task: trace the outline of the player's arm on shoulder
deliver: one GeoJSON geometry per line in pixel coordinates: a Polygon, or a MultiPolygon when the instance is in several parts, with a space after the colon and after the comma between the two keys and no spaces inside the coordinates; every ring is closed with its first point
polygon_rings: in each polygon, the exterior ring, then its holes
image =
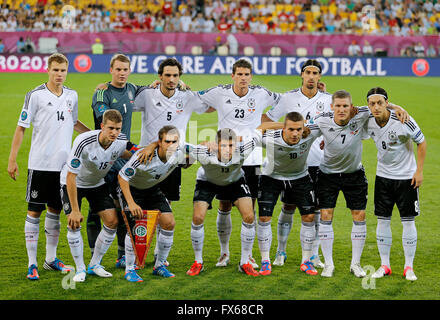
{"type": "Polygon", "coordinates": [[[154,153],[156,149],[159,145],[158,141],[155,141],[142,149],[139,151],[137,156],[139,161],[143,164],[145,164],[148,162],[146,161],[151,162],[152,159],[154,155],[154,153]]]}
{"type": "Polygon", "coordinates": [[[76,180],[77,174],[72,172],[68,170],[66,180],[66,186],[69,200],[72,210],[70,214],[67,217],[68,226],[73,230],[79,229],[84,218],[80,211],[77,196],[77,189],[76,180]]]}
{"type": "MultiPolygon", "coordinates": [[[[130,211],[135,218],[141,218],[143,213],[141,207],[135,203],[130,190],[129,183],[121,174],[121,171],[118,175],[118,180],[120,187],[128,206],[130,211]]],[[[128,166],[124,166],[121,170],[122,171],[123,170],[128,166]]]]}
{"type": "Polygon", "coordinates": [[[11,147],[8,163],[8,167],[7,170],[10,177],[14,180],[18,177],[19,173],[18,165],[16,161],[18,154],[20,148],[23,140],[24,134],[26,128],[19,125],[16,128],[12,142],[11,147]]]}
{"type": "Polygon", "coordinates": [[[96,86],[95,91],[95,92],[99,90],[104,90],[108,89],[108,83],[100,83],[96,86]]]}
{"type": "Polygon", "coordinates": [[[270,121],[266,121],[261,123],[257,128],[262,133],[264,134],[267,130],[276,130],[281,129],[284,127],[284,123],[280,122],[273,122],[271,119],[270,121]]]}
{"type": "Polygon", "coordinates": [[[402,123],[409,121],[409,114],[405,109],[398,105],[397,105],[390,102],[388,104],[388,109],[395,110],[393,111],[397,114],[396,115],[401,122],[402,123]]]}
{"type": "Polygon", "coordinates": [[[79,120],[77,120],[76,124],[74,126],[74,130],[79,133],[80,133],[80,134],[91,130],[83,123],[79,120]]]}

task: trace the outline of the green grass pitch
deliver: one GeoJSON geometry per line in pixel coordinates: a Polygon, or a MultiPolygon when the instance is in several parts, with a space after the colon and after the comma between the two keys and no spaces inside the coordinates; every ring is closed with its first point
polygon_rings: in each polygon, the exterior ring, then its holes
{"type": "MultiPolygon", "coordinates": [[[[11,141],[26,92],[47,80],[47,74],[14,74],[2,73],[0,77],[1,124],[0,129],[0,149],[2,169],[0,173],[0,299],[65,299],[70,300],[93,299],[203,300],[208,299],[281,300],[339,299],[374,300],[401,299],[439,299],[440,284],[437,266],[440,243],[438,239],[440,220],[437,196],[440,166],[439,133],[436,123],[440,117],[439,78],[375,77],[323,77],[329,92],[344,88],[352,93],[355,105],[365,105],[366,91],[375,86],[382,86],[388,91],[391,101],[406,108],[422,128],[428,143],[428,152],[424,169],[424,181],[420,192],[421,214],[416,220],[418,235],[418,244],[414,267],[419,280],[411,283],[402,278],[404,260],[401,239],[402,228],[397,209],[392,219],[393,243],[391,254],[392,276],[377,280],[374,285],[370,280],[363,282],[348,272],[351,259],[351,243],[350,236],[352,220],[341,193],[335,212],[334,224],[335,238],[334,246],[335,276],[329,279],[318,276],[310,277],[299,271],[301,249],[299,239],[300,218],[296,211],[287,250],[288,259],[284,267],[273,267],[272,275],[258,278],[248,277],[236,270],[240,252],[240,216],[235,208],[232,213],[233,229],[231,239],[231,264],[225,268],[216,268],[215,263],[220,253],[215,223],[217,202],[207,216],[205,223],[205,236],[204,255],[206,271],[197,277],[189,277],[185,273],[194,260],[190,236],[193,194],[197,164],[183,171],[181,201],[172,204],[176,220],[174,244],[169,257],[170,269],[177,276],[172,279],[159,279],[151,275],[152,267],[152,253],[147,258],[146,269],[139,271],[145,282],[138,284],[129,283],[123,279],[124,270],[115,269],[116,249],[116,240],[101,263],[113,274],[113,278],[104,279],[89,276],[85,283],[76,284],[75,289],[63,289],[64,274],[43,270],[45,248],[44,223],[42,218],[38,254],[40,280],[33,282],[26,279],[27,259],[23,230],[27,207],[25,200],[27,159],[31,138],[31,129],[27,130],[18,158],[20,173],[17,181],[10,180],[6,170],[11,141]]],[[[369,182],[369,200],[367,210],[367,238],[361,261],[362,266],[378,267],[380,263],[375,237],[376,219],[373,213],[373,193],[376,162],[376,150],[372,141],[364,141],[363,161],[369,182]]],[[[78,91],[79,97],[79,118],[92,129],[93,123],[90,103],[95,86],[110,79],[109,74],[69,74],[66,85],[78,91]]],[[[253,82],[276,92],[284,92],[300,86],[301,80],[298,76],[255,76],[253,82]]],[[[195,90],[200,90],[222,83],[231,83],[230,76],[188,75],[181,78],[195,90]]],[[[66,219],[63,213],[61,217],[62,227],[57,255],[67,264],[74,265],[66,238],[66,219]]],[[[191,120],[196,120],[200,130],[208,128],[216,129],[217,113],[199,115],[194,114],[191,120]]],[[[139,113],[134,115],[132,141],[139,142],[141,122],[139,113]]],[[[274,211],[273,224],[272,260],[276,249],[276,224],[281,207],[279,203],[274,211]]],[[[150,83],[156,75],[132,75],[129,79],[132,83],[143,84],[150,83]]],[[[83,222],[83,234],[85,246],[85,263],[89,262],[90,256],[83,222]]],[[[258,262],[260,258],[257,239],[254,243],[254,255],[258,262]]],[[[88,206],[85,201],[82,214],[86,215],[88,206]]]]}

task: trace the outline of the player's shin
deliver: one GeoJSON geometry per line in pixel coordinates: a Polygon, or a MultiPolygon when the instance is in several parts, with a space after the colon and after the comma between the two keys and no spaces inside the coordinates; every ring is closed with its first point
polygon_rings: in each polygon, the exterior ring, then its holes
{"type": "Polygon", "coordinates": [[[169,230],[161,229],[157,240],[158,246],[158,253],[154,268],[156,268],[164,264],[167,259],[173,243],[174,228],[173,230],[169,230]]]}
{"type": "Polygon", "coordinates": [[[277,251],[287,252],[286,251],[287,241],[292,227],[293,221],[293,215],[294,211],[282,208],[278,220],[277,234],[278,238],[278,246],[277,251]]]}
{"type": "Polygon", "coordinates": [[[390,223],[391,225],[391,219],[384,219],[378,218],[377,223],[376,234],[378,250],[380,255],[381,261],[381,265],[384,265],[390,267],[390,254],[392,242],[392,233],[390,223]]]}
{"type": "Polygon", "coordinates": [[[101,220],[98,214],[94,212],[92,212],[89,208],[89,210],[87,218],[87,236],[89,247],[93,256],[96,240],[101,230],[101,220]]]}
{"type": "Polygon", "coordinates": [[[351,237],[352,241],[352,260],[351,264],[353,265],[360,264],[360,261],[363,250],[365,244],[366,236],[367,229],[365,220],[363,221],[353,221],[351,237]]]}
{"type": "Polygon", "coordinates": [[[303,263],[309,260],[312,255],[312,248],[315,237],[315,221],[309,222],[302,221],[300,232],[300,239],[302,250],[302,263],[303,263]]]}
{"type": "Polygon", "coordinates": [[[67,238],[71,252],[73,258],[76,266],[76,270],[77,272],[84,271],[86,270],[83,257],[83,248],[84,246],[82,237],[81,232],[81,227],[73,231],[71,228],[68,228],[67,234],[67,238]]]}
{"type": "Polygon", "coordinates": [[[40,218],[35,218],[27,215],[25,223],[24,233],[25,232],[26,247],[29,261],[28,265],[29,267],[33,264],[37,266],[37,252],[39,233],[39,228],[40,218]]]}
{"type": "Polygon", "coordinates": [[[258,220],[258,225],[257,234],[258,242],[261,255],[261,261],[270,261],[270,256],[269,258],[272,239],[272,235],[271,222],[270,220],[265,222],[259,221],[258,220]]]}
{"type": "MultiPolygon", "coordinates": [[[[118,246],[118,259],[121,259],[125,254],[125,236],[127,232],[127,231],[126,227],[124,223],[119,223],[117,227],[117,233],[116,231],[118,246]]],[[[117,208],[118,221],[122,222],[124,221],[121,213],[121,209],[117,208]]]]}
{"type": "Polygon", "coordinates": [[[204,234],[204,225],[202,224],[198,225],[194,225],[194,223],[192,223],[191,232],[191,239],[196,261],[201,264],[203,264],[203,254],[204,234]]]}
{"type": "Polygon", "coordinates": [[[249,257],[252,253],[252,249],[255,236],[255,228],[253,223],[250,224],[243,221],[242,223],[241,232],[241,256],[240,265],[243,265],[249,263],[249,257]]]}
{"type": "Polygon", "coordinates": [[[417,231],[414,220],[402,220],[403,229],[402,234],[402,242],[404,251],[405,259],[405,268],[409,267],[413,268],[413,261],[415,256],[417,244],[417,231]]]}
{"type": "Polygon", "coordinates": [[[320,240],[321,244],[321,248],[324,258],[326,266],[327,265],[332,266],[334,265],[332,255],[334,237],[334,233],[332,225],[332,220],[320,220],[319,233],[320,240]]]}
{"type": "Polygon", "coordinates": [[[136,256],[132,245],[130,235],[129,237],[128,232],[125,237],[125,245],[126,265],[126,272],[130,271],[135,269],[136,256]]]}
{"type": "Polygon", "coordinates": [[[217,221],[216,219],[218,237],[219,239],[221,250],[221,255],[225,254],[229,255],[229,241],[232,229],[232,226],[231,211],[225,212],[218,210],[217,221]]]}
{"type": "Polygon", "coordinates": [[[96,241],[95,245],[95,249],[92,258],[90,262],[90,266],[94,266],[100,263],[103,257],[111,245],[116,235],[116,233],[117,229],[114,229],[110,228],[103,224],[103,227],[96,241]]]}
{"type": "Polygon", "coordinates": [[[46,257],[45,261],[49,263],[53,262],[56,258],[56,254],[59,238],[61,224],[60,221],[60,215],[47,211],[45,219],[45,223],[46,245],[46,257]]]}

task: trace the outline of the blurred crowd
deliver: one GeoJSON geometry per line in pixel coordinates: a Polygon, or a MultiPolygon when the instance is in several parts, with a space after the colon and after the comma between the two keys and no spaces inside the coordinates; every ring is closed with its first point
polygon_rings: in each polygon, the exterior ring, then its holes
{"type": "Polygon", "coordinates": [[[325,33],[403,35],[432,35],[440,33],[440,0],[392,0],[388,1],[358,0],[186,0],[96,0],[92,1],[78,0],[65,1],[57,0],[30,0],[26,1],[4,0],[1,6],[0,17],[0,31],[64,31],[68,30],[86,32],[130,31],[135,32],[145,31],[152,32],[228,32],[264,33],[281,34],[308,33],[321,34],[325,33]]]}

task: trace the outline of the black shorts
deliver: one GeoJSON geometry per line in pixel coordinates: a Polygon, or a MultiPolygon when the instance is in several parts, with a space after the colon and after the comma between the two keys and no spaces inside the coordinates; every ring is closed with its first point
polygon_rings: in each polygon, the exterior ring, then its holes
{"type": "Polygon", "coordinates": [[[234,203],[237,199],[245,197],[252,197],[249,189],[244,178],[240,178],[239,180],[226,186],[222,186],[216,185],[207,181],[197,180],[194,193],[193,201],[203,201],[208,203],[209,207],[208,209],[212,208],[211,204],[214,197],[216,196],[218,200],[228,200],[234,203]]]}
{"type": "Polygon", "coordinates": [[[411,183],[411,179],[405,180],[399,180],[389,179],[377,176],[376,177],[375,182],[374,205],[375,216],[384,217],[391,217],[394,206],[396,204],[401,217],[415,217],[420,214],[419,199],[419,188],[414,189],[411,183]]]}
{"type": "Polygon", "coordinates": [[[167,178],[162,181],[157,185],[162,192],[169,201],[179,201],[180,199],[181,181],[181,167],[176,167],[167,178]]]}
{"type": "Polygon", "coordinates": [[[301,215],[313,214],[316,206],[313,184],[309,175],[295,180],[280,180],[269,177],[270,176],[261,175],[259,181],[260,181],[258,198],[259,216],[272,216],[274,208],[277,202],[279,196],[281,193],[281,200],[283,203],[295,205],[297,206],[301,215]]]}
{"type": "Polygon", "coordinates": [[[46,209],[46,205],[56,210],[62,210],[62,204],[60,194],[60,172],[42,171],[28,169],[27,189],[26,194],[26,200],[28,203],[28,210],[33,211],[40,212],[46,209]]]}
{"type": "Polygon", "coordinates": [[[116,160],[116,161],[113,165],[110,170],[104,178],[104,179],[108,186],[109,186],[112,197],[117,200],[118,198],[118,194],[117,190],[119,185],[118,182],[118,175],[120,170],[125,164],[125,163],[129,160],[120,158],[116,160]]]}
{"type": "Polygon", "coordinates": [[[317,203],[319,209],[326,209],[335,208],[339,192],[342,191],[346,201],[346,206],[351,210],[365,210],[367,204],[368,182],[363,168],[355,172],[350,173],[326,174],[319,170],[318,172],[317,187],[317,203]]]}
{"type": "Polygon", "coordinates": [[[242,166],[243,172],[244,170],[245,179],[246,183],[250,190],[252,198],[254,198],[254,199],[258,197],[258,187],[259,183],[260,167],[259,165],[250,165],[248,166],[242,166]]]}
{"type": "Polygon", "coordinates": [[[309,174],[312,181],[315,193],[317,193],[317,182],[319,167],[317,166],[309,166],[308,169],[309,174]]]}
{"type": "MultiPolygon", "coordinates": [[[[77,188],[77,197],[78,201],[79,209],[81,209],[82,198],[86,198],[89,203],[90,210],[97,213],[109,209],[115,209],[115,205],[113,200],[110,194],[110,190],[108,184],[104,184],[100,186],[93,188],[77,188]]],[[[66,185],[62,185],[61,190],[61,197],[63,205],[63,209],[66,215],[70,214],[72,210],[70,201],[68,196],[67,187],[66,185]]]]}
{"type": "MultiPolygon", "coordinates": [[[[144,210],[158,210],[163,213],[172,212],[172,210],[168,200],[167,199],[164,194],[158,186],[157,184],[151,188],[143,189],[138,189],[130,185],[130,191],[133,198],[136,204],[140,206],[144,210]]],[[[129,211],[127,203],[122,193],[119,188],[119,196],[122,202],[122,208],[127,212],[129,211]]]]}

